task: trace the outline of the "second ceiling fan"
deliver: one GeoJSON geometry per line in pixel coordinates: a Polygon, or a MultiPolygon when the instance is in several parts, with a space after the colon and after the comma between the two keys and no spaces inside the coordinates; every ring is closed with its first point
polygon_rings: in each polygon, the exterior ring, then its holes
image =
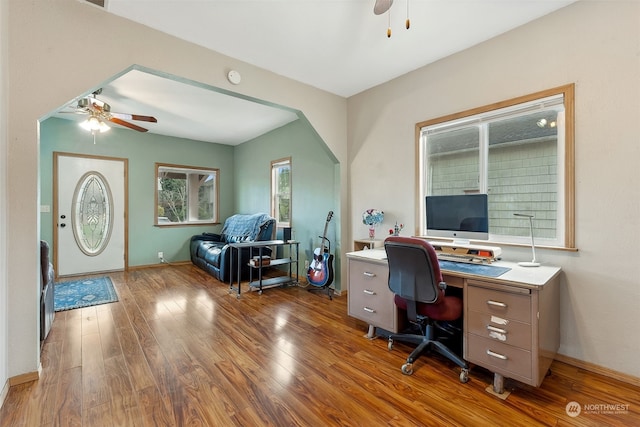
{"type": "MultiPolygon", "coordinates": [[[[128,121],[127,120],[143,121],[148,122],[157,123],[157,119],[152,116],[124,113],[111,112],[111,106],[107,103],[98,99],[96,96],[102,94],[102,89],[98,89],[89,96],[78,100],[75,108],[75,112],[81,114],[89,114],[89,118],[85,121],[88,123],[94,122],[97,127],[100,123],[109,122],[117,124],[139,132],[146,132],[149,130],[128,121]]],[[[93,130],[91,127],[89,130],[93,130]]]]}

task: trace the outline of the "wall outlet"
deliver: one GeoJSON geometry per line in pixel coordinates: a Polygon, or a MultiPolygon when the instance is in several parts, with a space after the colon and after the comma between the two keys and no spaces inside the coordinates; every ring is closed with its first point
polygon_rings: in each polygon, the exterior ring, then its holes
{"type": "Polygon", "coordinates": [[[158,253],[158,259],[163,259],[164,257],[164,255],[162,251],[161,251],[159,252],[158,253]]]}

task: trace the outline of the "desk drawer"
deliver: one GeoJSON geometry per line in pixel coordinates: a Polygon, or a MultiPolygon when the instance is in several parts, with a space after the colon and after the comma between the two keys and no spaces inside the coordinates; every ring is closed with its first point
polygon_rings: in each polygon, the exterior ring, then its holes
{"type": "Polygon", "coordinates": [[[531,352],[486,338],[481,337],[474,334],[467,334],[467,356],[466,358],[469,362],[477,364],[494,372],[497,372],[509,377],[516,375],[530,380],[532,376],[532,357],[531,352]]]}
{"type": "Polygon", "coordinates": [[[348,309],[349,315],[381,328],[395,332],[397,328],[396,321],[396,313],[393,294],[388,288],[388,271],[386,265],[383,265],[351,259],[349,263],[349,276],[348,309]]]}
{"type": "Polygon", "coordinates": [[[468,285],[466,306],[468,311],[474,311],[491,314],[501,318],[522,321],[520,322],[531,323],[531,299],[529,294],[520,294],[502,291],[471,285],[468,285]]]}
{"type": "Polygon", "coordinates": [[[467,324],[468,332],[494,341],[500,342],[528,350],[531,350],[531,325],[526,323],[506,319],[506,324],[503,322],[492,322],[492,315],[475,311],[467,311],[467,324]]]}

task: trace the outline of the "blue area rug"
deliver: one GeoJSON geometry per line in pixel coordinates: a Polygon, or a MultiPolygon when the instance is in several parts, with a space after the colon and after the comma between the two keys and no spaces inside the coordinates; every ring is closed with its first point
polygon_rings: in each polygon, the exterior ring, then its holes
{"type": "Polygon", "coordinates": [[[105,276],[100,278],[83,279],[72,281],[56,283],[54,289],[54,307],[55,311],[61,311],[103,304],[118,301],[117,294],[109,277],[105,276]]]}
{"type": "Polygon", "coordinates": [[[441,270],[445,270],[490,277],[498,277],[511,269],[507,267],[502,267],[483,264],[477,264],[458,262],[444,260],[439,260],[441,270]]]}

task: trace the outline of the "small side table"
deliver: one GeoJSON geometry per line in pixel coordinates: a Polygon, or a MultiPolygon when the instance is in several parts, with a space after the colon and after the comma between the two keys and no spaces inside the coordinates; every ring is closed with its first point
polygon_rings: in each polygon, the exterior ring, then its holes
{"type": "Polygon", "coordinates": [[[241,254],[242,248],[248,248],[250,253],[250,258],[256,255],[261,258],[263,254],[263,249],[267,247],[288,246],[288,256],[278,259],[272,259],[269,265],[250,265],[249,288],[256,288],[261,295],[264,288],[279,286],[290,283],[297,283],[298,277],[299,242],[292,240],[285,241],[281,240],[272,240],[270,241],[263,241],[234,243],[228,244],[231,248],[231,266],[234,266],[234,258],[237,258],[237,273],[234,278],[233,270],[231,271],[229,293],[236,291],[236,298],[240,298],[241,294],[241,254]],[[263,279],[262,272],[263,268],[288,264],[288,275],[266,279],[263,279]],[[257,280],[253,280],[253,272],[257,270],[258,275],[257,280]],[[295,263],[295,276],[292,268],[295,263]],[[233,285],[237,279],[237,286],[233,285]]]}

